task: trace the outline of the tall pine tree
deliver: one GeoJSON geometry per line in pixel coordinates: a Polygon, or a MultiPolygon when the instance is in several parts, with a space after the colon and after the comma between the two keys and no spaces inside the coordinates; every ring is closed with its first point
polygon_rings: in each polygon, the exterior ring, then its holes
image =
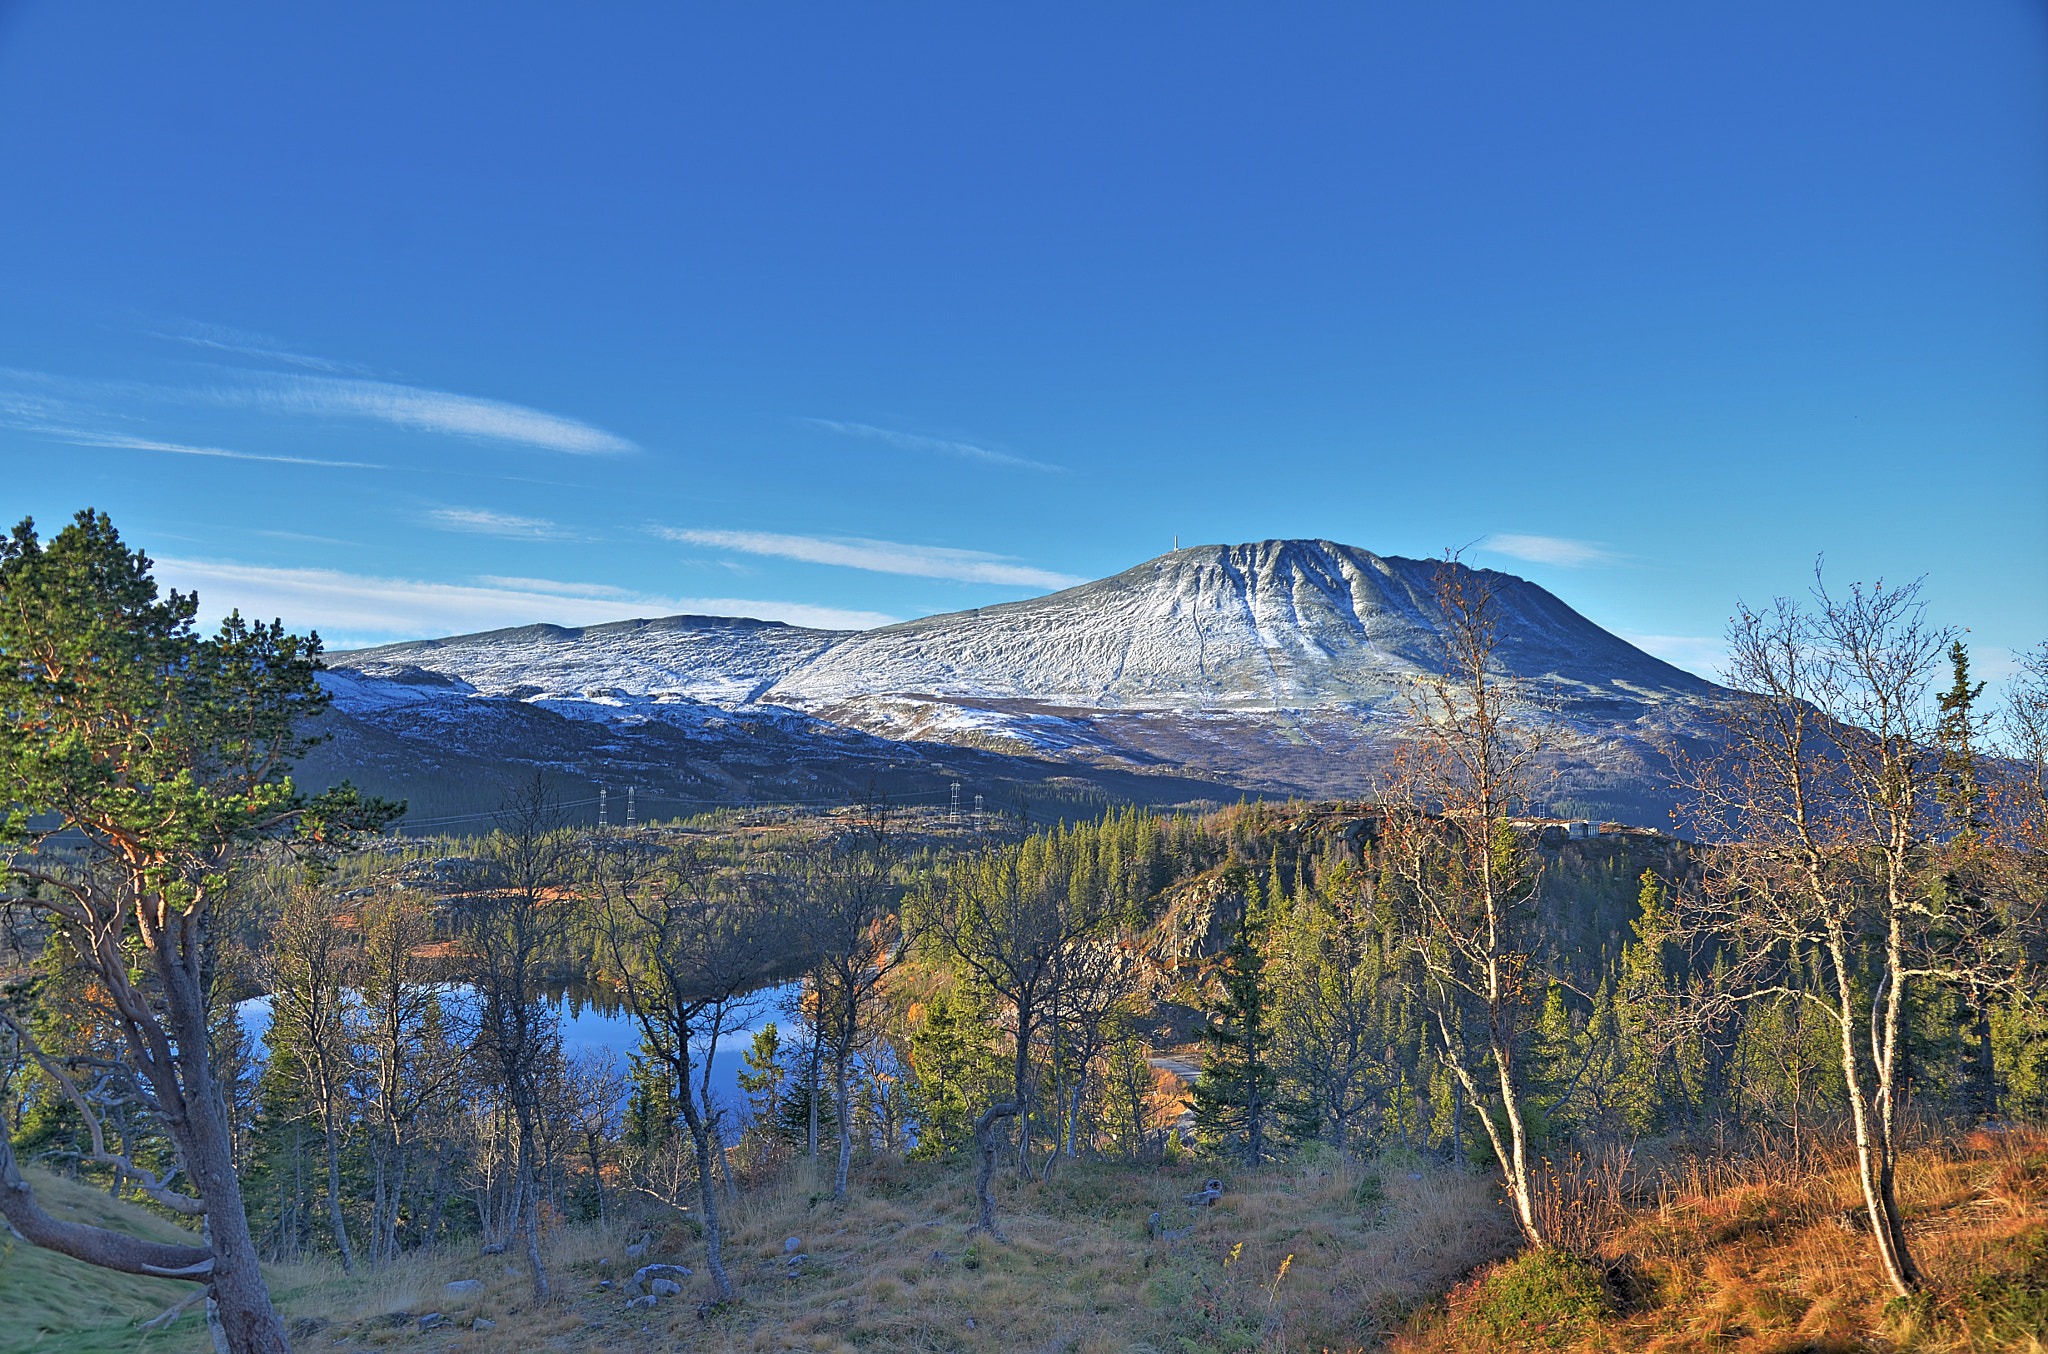
{"type": "Polygon", "coordinates": [[[1205,1052],[1202,1071],[1192,1091],[1198,1139],[1214,1150],[1240,1151],[1248,1164],[1257,1164],[1266,1154],[1265,1132],[1277,1094],[1277,1074],[1269,1055],[1273,1037],[1270,988],[1266,977],[1264,947],[1269,920],[1257,881],[1242,867],[1232,866],[1225,885],[1244,900],[1234,931],[1216,969],[1220,989],[1209,1007],[1203,1033],[1205,1052]]]}

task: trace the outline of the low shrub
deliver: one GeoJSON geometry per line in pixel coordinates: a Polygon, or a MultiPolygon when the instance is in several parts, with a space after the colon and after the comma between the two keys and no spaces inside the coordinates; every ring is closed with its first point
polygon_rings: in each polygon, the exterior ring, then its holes
{"type": "Polygon", "coordinates": [[[1600,1267],[1581,1257],[1553,1249],[1529,1251],[1501,1265],[1482,1284],[1469,1310],[1471,1318],[1485,1323],[1496,1337],[1538,1337],[1558,1346],[1612,1309],[1600,1267]]]}

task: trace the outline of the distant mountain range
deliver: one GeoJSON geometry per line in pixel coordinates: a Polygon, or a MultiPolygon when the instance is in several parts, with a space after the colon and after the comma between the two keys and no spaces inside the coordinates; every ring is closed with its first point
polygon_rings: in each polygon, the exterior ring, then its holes
{"type": "MultiPolygon", "coordinates": [[[[514,769],[538,766],[575,781],[636,786],[665,817],[680,804],[832,798],[877,779],[895,792],[934,794],[963,777],[1007,799],[1031,793],[1172,802],[1257,792],[1315,797],[1364,794],[1409,723],[1408,692],[1440,663],[1442,625],[1431,597],[1436,562],[1385,556],[1327,541],[1284,540],[1177,550],[1110,577],[1043,597],[851,633],[741,619],[681,616],[572,628],[544,624],[332,655],[323,681],[336,696],[335,738],[306,769],[311,776],[347,774],[387,793],[411,793],[419,817],[473,810],[514,769]]],[[[1711,746],[1720,688],[1627,644],[1526,579],[1488,573],[1499,601],[1498,660],[1552,721],[1553,747],[1538,794],[1559,811],[1661,823],[1670,803],[1663,783],[1668,749],[1711,746]]]]}

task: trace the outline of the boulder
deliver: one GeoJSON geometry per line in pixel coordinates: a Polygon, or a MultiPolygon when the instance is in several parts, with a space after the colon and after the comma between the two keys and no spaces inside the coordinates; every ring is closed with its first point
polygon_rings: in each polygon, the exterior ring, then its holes
{"type": "Polygon", "coordinates": [[[645,1289],[653,1280],[667,1280],[678,1283],[692,1275],[692,1271],[686,1267],[670,1264],[654,1264],[641,1267],[633,1275],[633,1285],[645,1289]]]}
{"type": "Polygon", "coordinates": [[[683,1291],[681,1285],[673,1280],[658,1278],[649,1281],[648,1286],[651,1295],[657,1297],[679,1297],[683,1291]]]}
{"type": "Polygon", "coordinates": [[[801,1238],[797,1236],[789,1236],[784,1240],[783,1249],[785,1254],[793,1254],[801,1250],[803,1245],[801,1238]]]}
{"type": "Polygon", "coordinates": [[[627,1310],[638,1309],[653,1309],[657,1303],[657,1299],[653,1294],[631,1299],[626,1304],[627,1310]]]}
{"type": "Polygon", "coordinates": [[[441,1312],[433,1312],[420,1316],[417,1320],[418,1329],[421,1334],[445,1324],[447,1319],[441,1312]]]}
{"type": "Polygon", "coordinates": [[[472,1329],[476,1331],[487,1331],[495,1328],[495,1322],[481,1317],[473,1319],[472,1329]]]}
{"type": "Polygon", "coordinates": [[[481,1295],[484,1290],[484,1284],[479,1279],[466,1279],[448,1283],[444,1287],[444,1293],[450,1298],[461,1298],[481,1295]]]}
{"type": "Polygon", "coordinates": [[[502,1242],[483,1245],[480,1253],[485,1256],[504,1255],[507,1249],[507,1244],[502,1242]]]}

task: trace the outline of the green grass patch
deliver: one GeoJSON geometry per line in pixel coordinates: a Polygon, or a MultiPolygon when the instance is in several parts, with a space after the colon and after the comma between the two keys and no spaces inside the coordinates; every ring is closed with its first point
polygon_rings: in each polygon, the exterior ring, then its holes
{"type": "MultiPolygon", "coordinates": [[[[195,1305],[166,1330],[139,1332],[134,1323],[153,1317],[191,1293],[194,1285],[116,1273],[8,1238],[0,1243],[0,1354],[200,1354],[211,1349],[203,1308],[195,1305]]],[[[41,1205],[58,1218],[119,1230],[151,1240],[184,1245],[198,1244],[197,1236],[141,1209],[112,1199],[105,1192],[36,1171],[25,1172],[41,1205]]]]}

